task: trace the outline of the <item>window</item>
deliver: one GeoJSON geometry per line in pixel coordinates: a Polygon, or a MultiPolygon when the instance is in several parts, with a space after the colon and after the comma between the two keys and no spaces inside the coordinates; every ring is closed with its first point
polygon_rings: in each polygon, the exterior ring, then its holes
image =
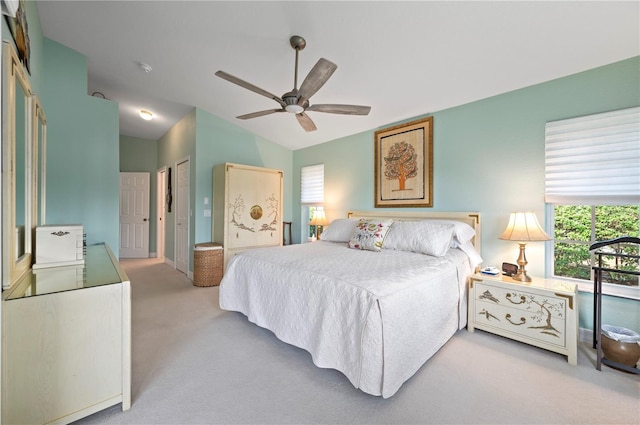
{"type": "MultiPolygon", "coordinates": [[[[625,236],[640,237],[640,106],[611,112],[547,123],[545,143],[545,200],[549,205],[548,211],[554,240],[553,248],[547,257],[548,268],[554,276],[582,280],[584,284],[581,289],[591,290],[593,256],[589,251],[589,246],[594,242],[625,236]]],[[[608,274],[602,279],[609,284],[603,288],[605,293],[640,298],[639,280],[637,276],[617,274],[608,274]]],[[[618,268],[639,270],[638,260],[624,259],[612,265],[618,268]]],[[[636,246],[625,245],[617,248],[621,253],[638,255],[636,246]]]]}
{"type": "MultiPolygon", "coordinates": [[[[603,205],[596,206],[578,205],[554,205],[553,210],[554,224],[553,241],[553,276],[587,280],[592,282],[593,278],[591,267],[595,258],[589,250],[589,246],[596,241],[607,240],[622,236],[628,236],[639,237],[640,225],[640,206],[636,205],[617,206],[603,205]]],[[[639,287],[639,277],[631,275],[604,273],[602,282],[624,286],[630,289],[639,287]]],[[[616,268],[622,268],[628,270],[638,270],[638,260],[623,259],[612,265],[616,268]]],[[[623,245],[618,248],[620,253],[638,255],[637,246],[623,245]]]]}
{"type": "Polygon", "coordinates": [[[324,201],[324,164],[315,165],[302,167],[301,172],[301,203],[304,205],[322,205],[324,201]]]}
{"type": "Polygon", "coordinates": [[[317,233],[317,226],[309,225],[309,223],[314,217],[315,212],[318,208],[322,208],[324,201],[324,164],[316,165],[301,167],[301,198],[302,210],[303,236],[306,232],[307,238],[315,237],[317,233]]]}

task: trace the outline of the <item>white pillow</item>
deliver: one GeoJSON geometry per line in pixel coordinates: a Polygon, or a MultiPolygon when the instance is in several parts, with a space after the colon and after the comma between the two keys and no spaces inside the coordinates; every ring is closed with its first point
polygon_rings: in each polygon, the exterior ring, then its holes
{"type": "Polygon", "coordinates": [[[333,242],[349,242],[359,219],[351,218],[344,218],[342,219],[335,219],[330,224],[321,234],[321,240],[333,242]]]}
{"type": "Polygon", "coordinates": [[[382,248],[384,239],[393,223],[393,220],[360,219],[357,224],[348,243],[349,248],[374,251],[380,251],[382,248]]]}
{"type": "Polygon", "coordinates": [[[475,230],[469,225],[463,222],[454,220],[440,219],[427,219],[419,221],[425,222],[443,224],[451,224],[454,226],[452,242],[450,247],[455,248],[471,240],[475,235],[475,230]]]}
{"type": "Polygon", "coordinates": [[[472,270],[476,268],[475,267],[483,262],[483,260],[473,244],[469,241],[468,241],[456,247],[465,253],[469,257],[472,270]]]}
{"type": "Polygon", "coordinates": [[[405,222],[395,222],[385,240],[384,245],[384,249],[389,249],[406,251],[420,253],[437,257],[444,256],[450,247],[453,238],[454,224],[448,224],[420,221],[407,221],[405,222]]]}

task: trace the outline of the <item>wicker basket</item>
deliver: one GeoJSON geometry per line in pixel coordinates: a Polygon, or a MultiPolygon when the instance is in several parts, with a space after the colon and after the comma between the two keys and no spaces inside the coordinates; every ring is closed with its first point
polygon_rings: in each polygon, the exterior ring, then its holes
{"type": "Polygon", "coordinates": [[[202,287],[215,286],[219,285],[223,274],[223,249],[222,245],[215,243],[199,243],[194,246],[194,276],[193,285],[202,287]]]}

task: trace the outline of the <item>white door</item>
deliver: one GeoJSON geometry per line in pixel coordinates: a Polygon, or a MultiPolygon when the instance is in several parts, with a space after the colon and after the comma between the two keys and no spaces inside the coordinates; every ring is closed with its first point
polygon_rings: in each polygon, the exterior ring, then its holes
{"type": "Polygon", "coordinates": [[[188,275],[189,251],[189,187],[190,163],[188,158],[182,162],[178,163],[176,167],[176,198],[175,241],[176,245],[175,254],[175,259],[176,269],[188,275]]]}
{"type": "Polygon", "coordinates": [[[164,167],[157,172],[157,202],[156,206],[157,212],[156,235],[156,254],[157,258],[164,258],[165,248],[164,250],[165,242],[165,216],[166,194],[166,167],[164,167]]]}
{"type": "Polygon", "coordinates": [[[149,258],[149,209],[150,177],[150,173],[134,172],[120,172],[120,258],[149,258]]]}

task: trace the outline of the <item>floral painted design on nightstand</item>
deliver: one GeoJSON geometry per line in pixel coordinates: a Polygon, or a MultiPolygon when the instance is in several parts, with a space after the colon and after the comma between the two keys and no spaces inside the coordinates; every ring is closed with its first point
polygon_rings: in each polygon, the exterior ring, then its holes
{"type": "Polygon", "coordinates": [[[488,290],[486,290],[483,294],[479,296],[479,299],[487,299],[496,303],[499,303],[499,300],[493,296],[493,294],[488,290]]]}
{"type": "Polygon", "coordinates": [[[552,318],[555,312],[556,316],[562,319],[565,309],[565,302],[562,300],[550,300],[546,298],[539,298],[534,295],[526,294],[519,294],[515,292],[506,293],[506,299],[512,303],[518,305],[522,304],[526,305],[526,309],[533,313],[531,319],[540,325],[534,326],[529,326],[528,329],[539,329],[541,333],[559,337],[561,332],[552,325],[552,318]]]}
{"type": "Polygon", "coordinates": [[[484,309],[477,314],[483,315],[489,320],[492,318],[498,320],[496,321],[501,321],[497,317],[490,313],[485,309],[484,309]]]}

